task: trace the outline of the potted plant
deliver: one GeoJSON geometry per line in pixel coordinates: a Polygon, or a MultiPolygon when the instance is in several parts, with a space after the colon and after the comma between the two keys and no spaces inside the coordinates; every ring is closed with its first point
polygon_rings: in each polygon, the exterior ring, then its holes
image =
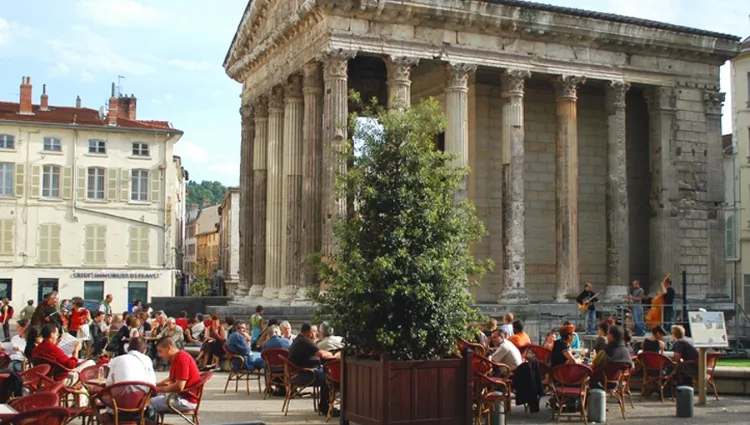
{"type": "Polygon", "coordinates": [[[326,290],[312,295],[318,306],[317,314],[326,315],[345,341],[342,393],[342,423],[390,424],[434,420],[443,423],[468,424],[472,420],[470,390],[472,372],[470,360],[457,355],[457,342],[478,318],[469,289],[473,282],[470,277],[479,276],[491,265],[490,261],[477,261],[470,253],[470,244],[479,241],[486,231],[470,202],[456,198],[467,176],[467,169],[450,167],[452,156],[436,149],[435,141],[446,125],[441,105],[430,98],[411,108],[384,110],[374,103],[349,117],[357,152],[349,148],[350,168],[336,180],[339,196],[346,197],[355,210],[336,225],[337,252],[317,264],[326,290]]]}

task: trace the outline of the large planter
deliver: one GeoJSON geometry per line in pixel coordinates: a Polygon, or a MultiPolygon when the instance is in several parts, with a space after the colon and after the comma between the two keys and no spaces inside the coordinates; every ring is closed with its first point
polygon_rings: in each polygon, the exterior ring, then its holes
{"type": "Polygon", "coordinates": [[[352,358],[345,358],[342,378],[341,399],[341,424],[378,425],[418,424],[429,425],[470,425],[473,421],[471,394],[472,366],[472,354],[468,350],[461,359],[450,359],[422,361],[359,360],[352,358]]]}

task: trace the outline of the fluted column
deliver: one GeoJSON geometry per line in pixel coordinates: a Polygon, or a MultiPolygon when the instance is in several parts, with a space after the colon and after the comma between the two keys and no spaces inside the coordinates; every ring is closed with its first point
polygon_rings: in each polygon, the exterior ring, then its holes
{"type": "Polygon", "coordinates": [[[579,169],[578,156],[577,101],[577,85],[585,83],[585,77],[564,75],[555,81],[556,95],[556,251],[556,301],[561,302],[567,301],[567,297],[577,291],[579,286],[578,223],[578,173],[579,169]]]}
{"type": "Polygon", "coordinates": [[[524,183],[524,163],[525,159],[524,140],[524,107],[523,102],[525,81],[531,74],[529,70],[509,69],[504,72],[502,82],[504,103],[503,108],[502,154],[503,180],[503,258],[503,286],[498,302],[502,304],[513,304],[528,303],[528,298],[525,288],[525,240],[524,236],[525,216],[524,183]]]}
{"type": "Polygon", "coordinates": [[[347,139],[348,113],[348,61],[355,56],[356,52],[340,50],[326,52],[321,58],[324,68],[324,143],[322,149],[323,164],[322,173],[322,207],[323,211],[322,224],[322,254],[327,257],[337,253],[337,245],[334,233],[335,222],[346,215],[346,200],[335,192],[335,184],[337,176],[346,172],[346,159],[344,155],[344,147],[347,139]]]}
{"type": "Polygon", "coordinates": [[[388,104],[390,108],[402,108],[409,107],[411,103],[411,80],[410,75],[412,67],[416,66],[420,62],[418,58],[402,56],[388,56],[385,61],[387,70],[388,104]]]}
{"type": "MultiPolygon", "coordinates": [[[[709,207],[708,217],[706,221],[708,252],[712,254],[708,255],[708,290],[705,295],[708,300],[727,302],[731,294],[726,288],[726,251],[727,243],[734,244],[737,242],[726,240],[726,219],[723,208],[720,206],[725,202],[731,202],[732,198],[724,200],[724,170],[723,166],[724,156],[721,140],[722,134],[721,130],[722,108],[725,98],[725,93],[712,90],[704,90],[703,97],[705,107],[706,129],[706,194],[709,207]]],[[[740,230],[738,216],[734,215],[732,219],[735,224],[733,235],[737,235],[740,230]]]]}
{"type": "Polygon", "coordinates": [[[283,148],[284,110],[283,89],[280,85],[272,89],[269,100],[268,139],[268,171],[267,194],[268,198],[266,228],[267,235],[266,262],[266,285],[263,296],[268,299],[277,299],[280,292],[282,280],[282,265],[283,257],[282,248],[283,226],[282,220],[283,202],[283,148]]]}
{"type": "MultiPolygon", "coordinates": [[[[445,97],[447,120],[445,136],[445,151],[457,155],[451,164],[456,167],[463,167],[468,166],[469,155],[468,148],[469,139],[468,132],[468,104],[467,100],[469,75],[476,70],[476,65],[460,63],[451,63],[446,65],[445,97]]],[[[467,196],[467,186],[465,180],[457,196],[457,201],[465,200],[467,196]]]]}
{"type": "Polygon", "coordinates": [[[296,296],[300,281],[302,260],[301,255],[302,197],[302,178],[303,166],[302,159],[303,141],[304,107],[302,93],[302,75],[292,75],[285,86],[285,98],[283,146],[283,200],[284,210],[282,216],[282,224],[285,230],[282,246],[282,253],[284,254],[282,280],[282,288],[279,298],[285,301],[293,300],[296,296]]]}
{"type": "Polygon", "coordinates": [[[240,198],[239,229],[240,244],[239,251],[239,282],[234,294],[237,298],[247,296],[251,282],[251,259],[252,251],[251,247],[252,237],[252,222],[250,218],[252,191],[253,157],[254,121],[253,117],[254,113],[251,105],[243,105],[240,110],[241,116],[241,147],[240,170],[240,198]]]}
{"type": "Polygon", "coordinates": [[[255,122],[255,130],[253,148],[252,177],[252,214],[246,218],[252,221],[252,234],[251,279],[252,283],[247,298],[254,299],[262,298],[266,283],[266,250],[267,234],[266,230],[267,202],[267,182],[268,106],[268,99],[262,95],[254,104],[255,122]]]}
{"type": "Polygon", "coordinates": [[[607,211],[607,280],[606,299],[615,300],[622,300],[627,296],[629,283],[629,210],[627,183],[626,128],[626,94],[630,87],[629,83],[622,81],[612,81],[607,88],[606,97],[606,108],[608,116],[608,139],[607,146],[608,150],[607,211]]]}
{"type": "Polygon", "coordinates": [[[304,97],[303,154],[303,205],[302,250],[303,269],[302,274],[303,290],[298,292],[298,298],[305,298],[304,286],[311,285],[317,280],[315,268],[307,261],[310,254],[319,251],[321,247],[321,201],[322,135],[323,81],[319,62],[311,62],[304,66],[303,93],[304,97]]]}

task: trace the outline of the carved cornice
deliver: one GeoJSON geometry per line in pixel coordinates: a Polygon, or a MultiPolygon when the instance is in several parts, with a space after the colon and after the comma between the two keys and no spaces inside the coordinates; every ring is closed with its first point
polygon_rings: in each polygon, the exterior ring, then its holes
{"type": "Polygon", "coordinates": [[[268,98],[265,96],[259,96],[253,103],[256,121],[259,120],[264,120],[268,118],[268,98]]]}
{"type": "Polygon", "coordinates": [[[706,106],[706,114],[713,115],[721,115],[722,107],[725,100],[725,93],[711,90],[705,90],[703,95],[703,99],[706,106]]]}
{"type": "Polygon", "coordinates": [[[531,72],[526,69],[508,69],[504,70],[501,82],[502,86],[502,97],[520,97],[524,96],[525,80],[531,77],[531,72]]]}
{"type": "Polygon", "coordinates": [[[279,112],[283,112],[284,108],[284,90],[281,84],[273,87],[269,95],[268,99],[268,107],[269,113],[279,112]]]}
{"type": "Polygon", "coordinates": [[[419,63],[419,58],[404,56],[389,56],[385,58],[385,62],[387,70],[387,77],[388,81],[392,81],[404,83],[410,83],[411,81],[410,77],[411,69],[419,63]]]}
{"type": "Polygon", "coordinates": [[[555,88],[557,100],[577,100],[577,89],[579,85],[586,83],[586,76],[562,75],[555,79],[555,88]]]}
{"type": "Polygon", "coordinates": [[[352,50],[336,49],[330,49],[318,55],[318,59],[323,63],[324,74],[324,79],[341,78],[347,78],[348,65],[348,61],[356,56],[357,52],[352,50]]]}
{"type": "Polygon", "coordinates": [[[477,65],[464,63],[449,63],[445,65],[446,74],[445,72],[446,80],[446,90],[468,90],[468,76],[477,69],[477,65]]]}
{"type": "Polygon", "coordinates": [[[631,85],[627,82],[619,80],[611,81],[607,89],[607,102],[610,112],[624,109],[626,106],[626,95],[631,85]]]}
{"type": "Polygon", "coordinates": [[[319,61],[314,61],[308,63],[304,65],[303,70],[304,77],[303,84],[303,92],[318,92],[322,91],[323,84],[321,67],[319,61]]]}
{"type": "Polygon", "coordinates": [[[302,91],[302,76],[299,74],[294,74],[289,77],[287,81],[284,85],[284,89],[285,101],[289,102],[292,101],[301,101],[303,96],[302,91]]]}

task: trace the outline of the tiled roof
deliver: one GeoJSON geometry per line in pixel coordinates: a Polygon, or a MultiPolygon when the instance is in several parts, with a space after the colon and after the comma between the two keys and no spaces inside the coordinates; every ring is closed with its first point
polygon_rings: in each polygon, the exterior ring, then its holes
{"type": "Polygon", "coordinates": [[[743,41],[740,47],[740,52],[750,52],[750,36],[743,41]]]}
{"type": "Polygon", "coordinates": [[[522,0],[481,0],[485,2],[545,11],[583,17],[599,19],[610,21],[678,32],[697,35],[727,39],[734,41],[740,41],[739,37],[733,35],[709,31],[683,26],[660,22],[651,20],[636,18],[615,14],[598,12],[581,9],[551,5],[522,0]]]}
{"type": "MultiPolygon", "coordinates": [[[[0,101],[0,120],[32,122],[52,124],[64,124],[68,125],[75,124],[83,126],[99,126],[105,128],[113,128],[107,124],[106,117],[103,121],[99,116],[99,111],[88,108],[49,106],[48,111],[41,111],[39,105],[32,105],[32,115],[27,115],[19,114],[19,104],[12,102],[4,102],[0,101]]],[[[128,129],[148,129],[180,131],[171,127],[169,123],[165,121],[130,120],[122,117],[117,117],[117,127],[128,129]]]]}

